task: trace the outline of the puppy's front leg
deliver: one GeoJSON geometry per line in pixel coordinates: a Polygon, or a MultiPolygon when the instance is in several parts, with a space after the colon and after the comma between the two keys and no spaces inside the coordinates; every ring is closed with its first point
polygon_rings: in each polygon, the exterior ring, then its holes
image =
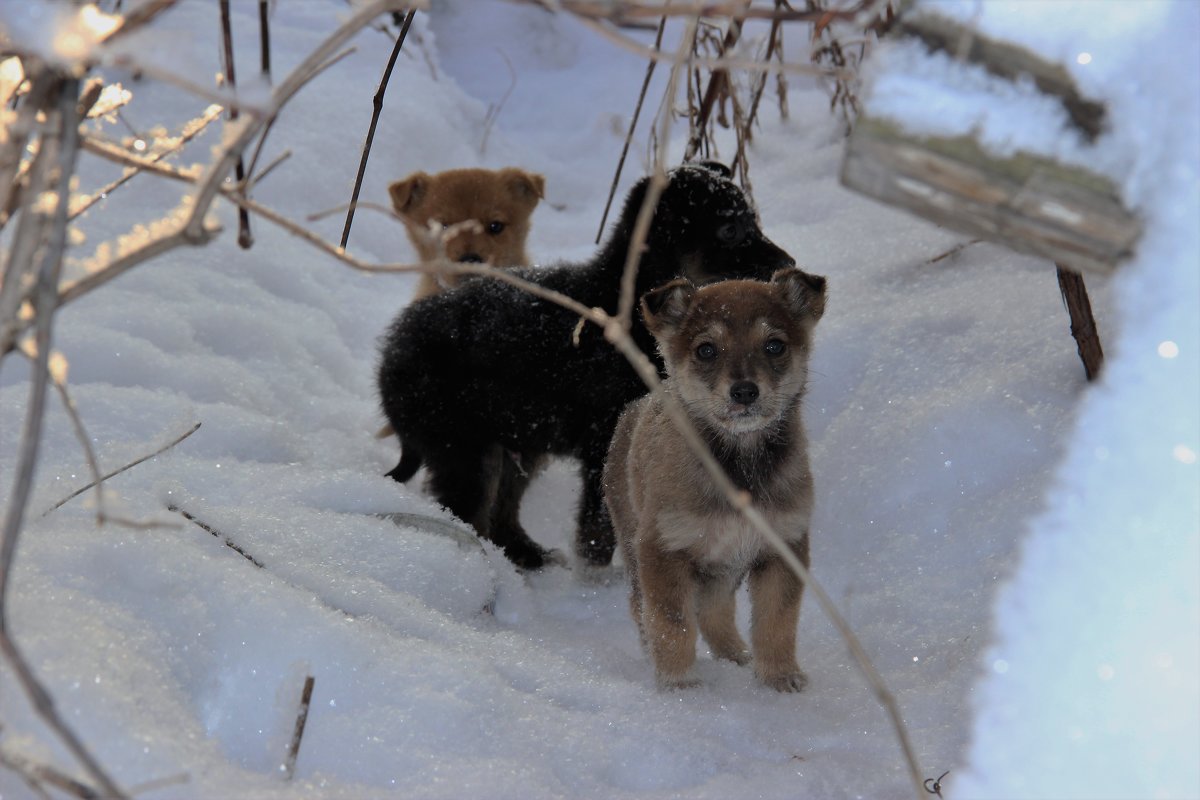
{"type": "Polygon", "coordinates": [[[726,575],[701,581],[697,596],[698,615],[701,633],[716,657],[729,660],[744,666],[750,662],[750,653],[737,630],[735,618],[736,604],[736,591],[740,582],[726,575]]]}
{"type": "MultiPolygon", "coordinates": [[[[779,556],[773,553],[751,570],[749,584],[752,606],[751,636],[756,676],[768,686],[782,692],[793,692],[802,690],[808,680],[797,664],[795,653],[796,635],[803,584],[779,556]]],[[[801,543],[792,546],[801,561],[807,566],[808,558],[807,537],[801,543]]]]}
{"type": "Polygon", "coordinates": [[[694,600],[695,586],[689,563],[678,553],[665,552],[658,547],[651,534],[640,531],[637,551],[638,569],[637,578],[641,587],[642,603],[642,631],[653,661],[659,686],[663,688],[683,688],[698,685],[699,681],[687,676],[694,662],[698,627],[694,600]]]}

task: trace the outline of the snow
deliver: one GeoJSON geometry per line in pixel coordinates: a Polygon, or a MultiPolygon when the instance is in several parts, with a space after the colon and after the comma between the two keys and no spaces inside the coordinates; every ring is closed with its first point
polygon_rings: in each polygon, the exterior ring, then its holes
{"type": "MultiPolygon", "coordinates": [[[[801,614],[798,653],[810,686],[786,698],[757,685],[749,670],[699,656],[700,689],[661,694],[639,645],[619,575],[597,583],[565,569],[519,576],[490,545],[481,550],[374,516],[397,511],[449,519],[419,489],[385,480],[396,444],[372,438],[380,423],[372,382],[377,337],[413,293],[413,276],[357,274],[259,219],[252,251],[236,248],[236,213],[221,206],[222,235],[206,247],[175,250],[62,309],[54,344],[69,360],[71,389],[105,470],[127,463],[202,422],[192,438],[109,482],[107,513],[161,527],[95,526],[90,494],[39,516],[89,477],[66,415],[53,405],[15,576],[13,630],[69,722],[124,787],[186,774],[145,797],[411,798],[892,797],[909,793],[905,768],[884,714],[810,596],[801,614]],[[293,780],[280,772],[305,674],[316,677],[312,708],[293,780]],[[183,508],[263,564],[257,566],[167,506],[183,508]]],[[[829,307],[816,333],[806,414],[816,486],[812,568],[847,616],[899,702],[926,776],[944,779],[946,797],[1200,797],[1200,531],[1200,318],[1198,13],[1188,2],[1097,14],[1081,6],[967,3],[947,9],[1069,61],[1084,90],[1109,102],[1113,129],[1090,147],[1065,134],[1017,88],[1002,115],[986,113],[990,79],[950,72],[958,99],[943,100],[931,78],[894,112],[914,127],[955,122],[1002,143],[1082,160],[1114,178],[1147,224],[1137,255],[1111,279],[1086,276],[1108,358],[1100,383],[1085,384],[1050,264],[982,243],[932,262],[965,238],[874,204],[839,187],[840,129],[817,85],[792,77],[789,121],[766,99],[749,163],[764,230],[809,270],[829,277],[829,307]]],[[[534,215],[529,251],[539,263],[587,257],[646,64],[567,17],[495,0],[445,0],[417,18],[386,99],[362,196],[386,203],[386,183],[418,169],[517,165],[546,175],[547,198],[534,215]]],[[[389,39],[370,29],[281,114],[263,157],[294,151],[256,190],[255,198],[297,220],[347,201],[389,39]]],[[[152,34],[129,40],[158,69],[207,76],[217,72],[217,10],[196,0],[164,13],[152,34]]],[[[179,205],[180,186],[143,175],[80,218],[88,243],[72,249],[74,278],[93,248],[179,205]]],[[[569,550],[577,481],[572,464],[556,461],[532,486],[522,517],[536,541],[569,550]]],[[[272,54],[277,77],[299,62],[346,10],[324,0],[293,0],[274,9],[272,54]]],[[[0,670],[0,747],[75,770],[4,669],[0,670]]],[[[113,68],[134,99],[121,113],[140,131],[161,123],[175,132],[210,102],[113,68]]],[[[13,356],[0,371],[0,475],[11,481],[28,387],[28,365],[13,356]]],[[[349,249],[366,260],[403,261],[413,256],[401,229],[379,214],[358,212],[349,249]]],[[[645,167],[645,132],[667,76],[658,69],[619,192],[645,167]]],[[[256,64],[256,8],[234,4],[239,64],[256,64]]],[[[83,155],[80,191],[93,191],[120,171],[83,155]]],[[[1,4],[0,25],[49,33],[42,17],[22,22],[26,4],[1,4]]],[[[216,124],[185,150],[179,164],[204,160],[221,135],[216,124]]],[[[33,796],[15,774],[0,769],[0,797],[33,796]]],[[[342,226],[337,214],[308,225],[335,242],[342,226]]]]}

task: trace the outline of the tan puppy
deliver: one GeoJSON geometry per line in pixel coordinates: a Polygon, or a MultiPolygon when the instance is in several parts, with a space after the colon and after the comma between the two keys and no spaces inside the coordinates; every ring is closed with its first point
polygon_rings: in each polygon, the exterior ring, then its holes
{"type": "MultiPolygon", "coordinates": [[[[544,177],[512,167],[496,170],[470,168],[451,170],[432,175],[419,171],[388,186],[394,209],[422,230],[434,222],[444,227],[471,220],[480,224],[476,231],[464,230],[445,243],[445,254],[449,261],[483,263],[503,267],[528,265],[525,243],[530,227],[530,216],[544,193],[544,177]]],[[[462,278],[455,276],[437,276],[427,273],[422,276],[413,299],[421,299],[458,284],[462,278]]],[[[422,260],[429,261],[439,257],[439,249],[434,242],[413,233],[410,228],[409,237],[422,260]]]]}
{"type": "MultiPolygon", "coordinates": [[[[662,687],[684,687],[698,683],[688,674],[695,660],[698,630],[717,657],[747,665],[752,658],[735,625],[735,591],[748,574],[752,607],[751,646],[756,677],[778,691],[800,691],[806,680],[795,659],[795,638],[803,585],[779,556],[717,490],[668,417],[659,398],[647,396],[630,404],[620,419],[610,447],[604,475],[605,497],[631,579],[631,610],[662,687]]],[[[809,562],[808,533],[813,491],[800,408],[806,385],[812,332],[825,307],[825,279],[794,268],[777,271],[769,283],[735,279],[698,288],[681,279],[645,294],[641,306],[646,325],[654,335],[670,376],[664,387],[680,403],[736,486],[746,491],[806,567],[809,562]]]]}

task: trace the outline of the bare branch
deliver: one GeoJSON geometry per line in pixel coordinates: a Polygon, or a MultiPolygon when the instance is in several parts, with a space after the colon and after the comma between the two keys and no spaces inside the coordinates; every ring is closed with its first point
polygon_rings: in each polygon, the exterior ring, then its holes
{"type": "Polygon", "coordinates": [[[292,736],[283,768],[284,768],[285,779],[290,781],[293,777],[302,737],[306,726],[314,685],[314,677],[310,675],[305,679],[299,708],[292,736]]]}
{"type": "MultiPolygon", "coordinates": [[[[279,109],[270,114],[257,143],[247,171],[247,192],[250,185],[257,182],[253,177],[255,173],[255,169],[266,140],[269,136],[278,117],[279,109]]],[[[355,47],[349,47],[331,58],[320,66],[313,74],[312,79],[316,78],[320,74],[357,50],[355,47]]]]}
{"type": "Polygon", "coordinates": [[[49,234],[38,271],[34,297],[37,358],[31,379],[30,393],[15,474],[16,478],[0,534],[0,648],[37,713],[81,764],[106,797],[121,798],[125,796],[59,714],[48,691],[44,688],[10,634],[7,603],[14,556],[32,486],[33,476],[39,453],[49,375],[52,324],[58,298],[57,287],[65,245],[69,190],[79,149],[79,121],[77,103],[80,82],[78,78],[57,77],[56,132],[44,129],[39,157],[53,158],[57,169],[53,212],[30,208],[22,213],[22,223],[31,218],[45,217],[49,234]]]}
{"type": "MultiPolygon", "coordinates": [[[[728,92],[729,77],[727,68],[714,69],[710,74],[707,88],[702,99],[697,117],[692,123],[693,127],[683,158],[685,162],[692,160],[700,149],[701,142],[705,135],[711,113],[720,95],[728,92]]],[[[741,17],[734,16],[729,19],[729,25],[721,45],[720,56],[724,57],[733,47],[740,37],[742,26],[741,17]]],[[[742,0],[742,13],[749,7],[750,0],[742,0]]]]}
{"type": "Polygon", "coordinates": [[[384,97],[396,62],[416,13],[415,9],[408,12],[394,45],[372,102],[373,109],[367,134],[363,145],[360,163],[352,193],[350,204],[340,242],[342,248],[346,247],[350,232],[356,204],[358,199],[377,125],[383,106],[384,97]]]}
{"type": "Polygon", "coordinates": [[[263,563],[251,555],[229,537],[177,506],[169,504],[168,510],[181,516],[215,538],[258,568],[263,568],[263,563]]]}
{"type": "Polygon", "coordinates": [[[98,486],[104,482],[150,459],[154,458],[177,445],[193,434],[201,427],[201,423],[197,422],[187,431],[153,452],[143,456],[119,468],[101,476],[92,482],[80,488],[56,503],[40,515],[42,519],[94,486],[98,486]]]}
{"type": "MultiPolygon", "coordinates": [[[[231,90],[236,92],[236,73],[232,39],[230,12],[230,0],[219,0],[219,6],[223,48],[224,74],[225,81],[231,90]]],[[[238,209],[238,231],[237,242],[242,249],[250,249],[253,244],[253,236],[250,230],[248,212],[244,209],[238,209]]],[[[241,153],[238,153],[235,165],[235,175],[238,183],[242,184],[246,177],[245,164],[241,153]]],[[[238,109],[236,105],[228,108],[230,121],[238,119],[238,109]]]]}
{"type": "MultiPolygon", "coordinates": [[[[374,0],[356,7],[348,18],[292,71],[272,94],[268,112],[275,113],[316,74],[328,59],[349,39],[381,13],[414,6],[414,2],[399,0],[374,0]]],[[[191,215],[181,230],[188,241],[202,241],[207,237],[203,220],[224,179],[238,158],[265,123],[263,119],[240,119],[228,126],[226,143],[203,177],[194,194],[191,215]]]]}
{"type": "MultiPolygon", "coordinates": [[[[178,152],[220,116],[223,111],[223,106],[214,104],[206,108],[202,115],[186,124],[178,136],[169,147],[146,157],[145,162],[157,163],[178,152]]],[[[135,176],[147,168],[144,161],[119,160],[130,168],[124,174],[84,199],[72,203],[69,219],[74,220],[135,176]]],[[[117,160],[114,148],[111,152],[106,148],[104,153],[93,151],[97,154],[117,160]]],[[[89,149],[96,140],[90,136],[84,138],[85,149],[89,149]]]]}
{"type": "MultiPolygon", "coordinates": [[[[704,67],[710,70],[744,70],[752,72],[763,72],[771,74],[788,73],[836,77],[843,73],[839,70],[795,63],[773,63],[736,58],[722,57],[716,59],[694,58],[690,59],[691,65],[704,67]]],[[[675,57],[654,50],[598,21],[590,17],[579,17],[582,24],[617,45],[639,56],[657,61],[671,61],[675,57]]]]}
{"type": "Polygon", "coordinates": [[[673,102],[677,91],[679,72],[687,63],[686,54],[691,50],[699,21],[699,17],[693,17],[687,21],[674,57],[659,121],[660,131],[652,174],[647,184],[644,198],[635,222],[622,276],[618,307],[618,320],[625,332],[631,329],[637,271],[651,222],[660,197],[668,182],[664,169],[673,102]]]}
{"type": "MultiPolygon", "coordinates": [[[[554,0],[553,8],[570,13],[585,20],[605,21],[617,25],[629,25],[638,21],[662,16],[669,17],[720,17],[741,16],[745,18],[802,22],[814,22],[822,20],[853,20],[862,10],[870,5],[873,0],[863,0],[843,10],[806,10],[751,8],[743,11],[741,0],[705,3],[667,2],[661,3],[614,0],[554,0]]],[[[513,1],[544,5],[538,0],[515,0],[513,1]]]]}
{"type": "MultiPolygon", "coordinates": [[[[621,152],[597,233],[595,241],[598,245],[602,237],[605,224],[619,181],[635,128],[639,119],[645,96],[657,63],[656,59],[649,59],[647,69],[621,152]]],[[[667,18],[663,16],[660,20],[657,30],[654,46],[654,51],[660,51],[667,18]]]]}

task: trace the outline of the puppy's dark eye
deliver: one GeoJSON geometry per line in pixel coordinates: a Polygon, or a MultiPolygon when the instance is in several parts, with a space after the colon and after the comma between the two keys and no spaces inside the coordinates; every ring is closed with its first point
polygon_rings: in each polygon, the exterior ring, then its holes
{"type": "Polygon", "coordinates": [[[778,339],[770,339],[765,343],[764,348],[765,351],[768,356],[781,356],[786,350],[786,343],[778,339]]]}
{"type": "Polygon", "coordinates": [[[717,349],[712,343],[703,343],[698,346],[695,352],[698,359],[702,361],[710,361],[715,359],[718,353],[717,349]]]}
{"type": "Polygon", "coordinates": [[[744,236],[744,232],[742,227],[736,223],[732,222],[721,225],[716,231],[716,235],[719,242],[730,247],[740,242],[744,236]]]}
{"type": "Polygon", "coordinates": [[[487,232],[492,235],[497,235],[505,229],[505,223],[498,221],[491,221],[487,227],[487,232]]]}

